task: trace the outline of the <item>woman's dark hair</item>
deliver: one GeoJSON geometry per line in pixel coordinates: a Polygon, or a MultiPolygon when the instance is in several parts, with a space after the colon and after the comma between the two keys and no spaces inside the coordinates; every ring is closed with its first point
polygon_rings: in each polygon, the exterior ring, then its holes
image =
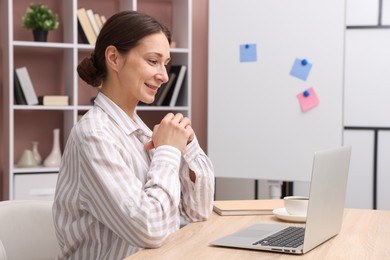
{"type": "Polygon", "coordinates": [[[97,87],[101,85],[107,74],[107,70],[105,62],[105,49],[110,45],[114,45],[121,54],[126,54],[133,48],[138,45],[139,41],[146,36],[156,33],[163,32],[167,38],[169,43],[171,43],[171,34],[167,27],[152,17],[146,14],[134,11],[122,11],[110,17],[106,22],[98,35],[94,50],[90,57],[84,58],[77,67],[77,71],[81,79],[82,79],[91,86],[97,87]]]}

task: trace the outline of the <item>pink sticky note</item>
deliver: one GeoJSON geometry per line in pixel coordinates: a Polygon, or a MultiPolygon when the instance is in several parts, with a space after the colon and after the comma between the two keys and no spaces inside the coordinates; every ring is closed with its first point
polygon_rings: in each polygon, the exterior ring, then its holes
{"type": "Polygon", "coordinates": [[[313,88],[310,88],[298,94],[297,97],[301,107],[303,113],[311,109],[317,105],[318,105],[320,101],[319,100],[313,88]]]}

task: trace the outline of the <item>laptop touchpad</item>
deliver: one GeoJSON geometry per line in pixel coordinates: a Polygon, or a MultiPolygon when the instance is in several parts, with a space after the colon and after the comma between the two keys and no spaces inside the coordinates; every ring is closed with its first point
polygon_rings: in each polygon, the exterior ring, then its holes
{"type": "Polygon", "coordinates": [[[260,224],[258,225],[254,225],[239,231],[234,234],[234,236],[238,236],[239,237],[243,236],[246,237],[250,237],[261,238],[269,235],[273,233],[279,229],[281,230],[286,227],[284,227],[279,225],[264,225],[260,224]]]}

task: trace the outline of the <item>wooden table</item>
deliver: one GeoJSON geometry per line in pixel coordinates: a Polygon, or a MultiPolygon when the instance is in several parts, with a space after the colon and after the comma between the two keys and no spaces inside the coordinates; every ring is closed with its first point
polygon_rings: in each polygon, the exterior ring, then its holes
{"type": "Polygon", "coordinates": [[[350,260],[365,259],[372,259],[379,260],[390,259],[390,211],[350,209],[345,209],[344,214],[344,219],[341,232],[336,236],[304,255],[299,256],[268,252],[264,252],[241,249],[214,247],[209,245],[210,242],[220,237],[234,232],[249,225],[259,223],[286,223],[279,220],[273,215],[251,216],[220,216],[214,213],[208,221],[193,223],[189,224],[170,236],[162,247],[155,249],[145,249],[125,259],[127,260],[134,259],[203,259],[207,260],[212,259],[221,259],[225,260],[236,259],[311,259],[329,259],[333,260],[346,259],[350,260]]]}

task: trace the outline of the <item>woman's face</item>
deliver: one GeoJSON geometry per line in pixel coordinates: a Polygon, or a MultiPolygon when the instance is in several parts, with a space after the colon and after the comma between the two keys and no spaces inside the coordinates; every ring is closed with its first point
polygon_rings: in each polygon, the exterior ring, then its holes
{"type": "Polygon", "coordinates": [[[122,88],[127,92],[126,96],[136,103],[140,101],[147,103],[152,103],[159,88],[162,84],[168,81],[166,66],[170,60],[170,48],[169,43],[165,35],[161,32],[144,37],[135,48],[132,49],[124,58],[124,62],[121,68],[118,72],[119,81],[122,88]]]}

